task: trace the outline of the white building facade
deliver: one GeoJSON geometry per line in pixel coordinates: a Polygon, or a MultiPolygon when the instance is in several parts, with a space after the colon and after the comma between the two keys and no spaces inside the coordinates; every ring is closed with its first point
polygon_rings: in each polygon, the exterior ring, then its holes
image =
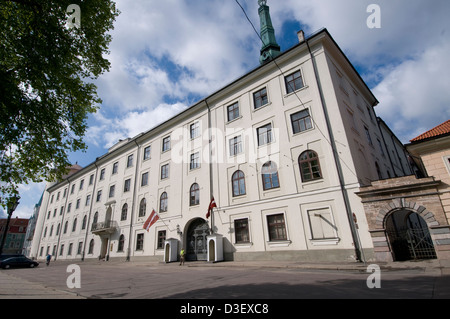
{"type": "Polygon", "coordinates": [[[406,154],[394,137],[377,120],[373,107],[379,103],[325,28],[306,39],[301,38],[298,44],[162,124],[133,138],[121,141],[90,165],[77,171],[60,182],[49,186],[43,199],[31,254],[41,260],[49,253],[58,259],[116,259],[129,260],[140,258],[163,260],[167,241],[175,242],[177,251],[186,250],[188,260],[208,260],[208,235],[219,234],[223,241],[223,259],[228,260],[253,260],[344,261],[373,259],[374,249],[361,200],[355,193],[361,187],[379,179],[412,174],[406,154]],[[147,231],[142,227],[154,208],[160,219],[147,231]],[[210,218],[205,218],[212,196],[217,204],[210,218]],[[392,154],[400,161],[395,166],[392,154]]]}

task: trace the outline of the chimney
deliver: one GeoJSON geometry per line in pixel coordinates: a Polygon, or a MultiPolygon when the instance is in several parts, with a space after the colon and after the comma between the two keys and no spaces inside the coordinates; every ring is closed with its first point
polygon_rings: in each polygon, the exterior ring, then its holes
{"type": "Polygon", "coordinates": [[[297,32],[297,36],[299,41],[299,43],[301,43],[305,41],[304,31],[302,30],[301,30],[297,32]]]}

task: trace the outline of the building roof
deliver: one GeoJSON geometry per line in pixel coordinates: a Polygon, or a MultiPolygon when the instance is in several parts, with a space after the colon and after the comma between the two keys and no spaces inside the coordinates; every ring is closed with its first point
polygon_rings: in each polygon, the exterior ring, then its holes
{"type": "Polygon", "coordinates": [[[447,121],[422,134],[418,136],[411,140],[409,141],[412,142],[418,142],[432,138],[434,138],[449,134],[450,134],[450,120],[447,120],[447,121]]]}

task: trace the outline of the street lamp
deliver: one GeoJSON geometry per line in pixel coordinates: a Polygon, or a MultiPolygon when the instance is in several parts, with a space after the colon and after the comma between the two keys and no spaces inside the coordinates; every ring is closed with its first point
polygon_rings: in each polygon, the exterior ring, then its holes
{"type": "Polygon", "coordinates": [[[3,249],[7,233],[8,230],[11,217],[11,216],[19,204],[20,196],[16,195],[17,196],[12,197],[8,200],[7,207],[7,216],[8,214],[7,220],[6,227],[3,233],[2,239],[0,247],[0,256],[3,252],[3,249]]]}

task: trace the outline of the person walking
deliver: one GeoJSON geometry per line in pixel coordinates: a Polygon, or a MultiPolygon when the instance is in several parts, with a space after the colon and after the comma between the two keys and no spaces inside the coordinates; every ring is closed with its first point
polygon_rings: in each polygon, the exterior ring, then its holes
{"type": "Polygon", "coordinates": [[[49,266],[51,260],[51,256],[49,253],[46,258],[46,265],[49,266]]]}
{"type": "Polygon", "coordinates": [[[180,266],[183,265],[184,265],[185,259],[185,251],[183,248],[180,253],[180,266]]]}

